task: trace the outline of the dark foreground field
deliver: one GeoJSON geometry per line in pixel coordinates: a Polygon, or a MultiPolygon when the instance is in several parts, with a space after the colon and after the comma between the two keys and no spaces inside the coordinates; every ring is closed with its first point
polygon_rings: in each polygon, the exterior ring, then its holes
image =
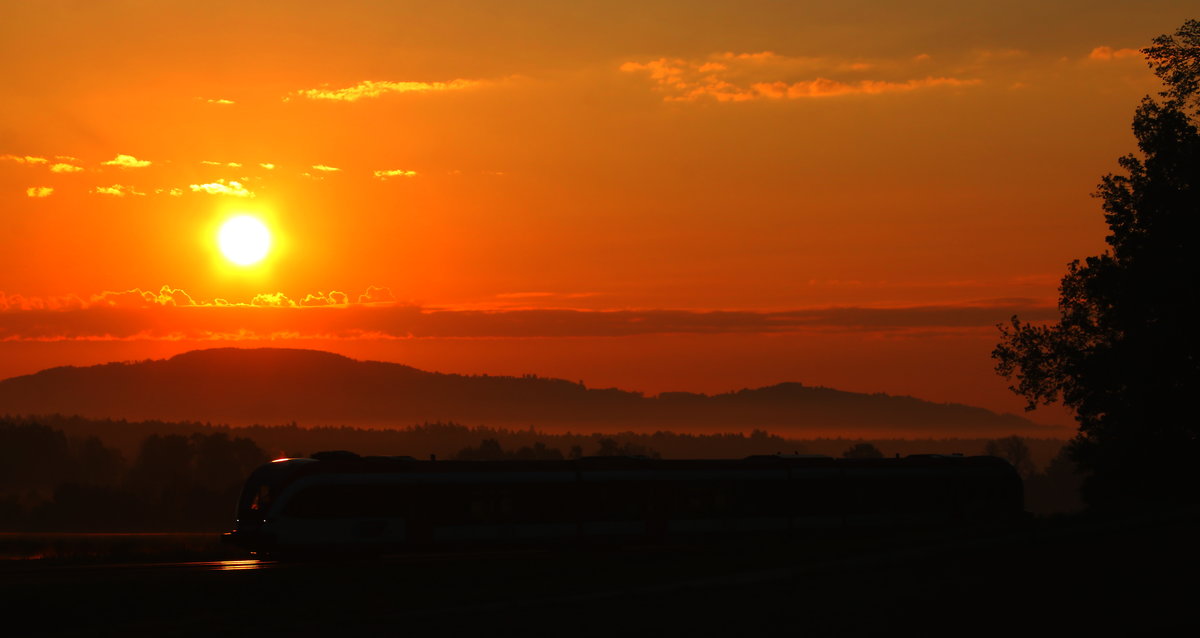
{"type": "Polygon", "coordinates": [[[286,635],[458,635],[467,634],[598,636],[635,635],[971,635],[1136,634],[1193,626],[1199,549],[1200,511],[1124,520],[1036,522],[1022,529],[996,532],[959,531],[894,537],[754,539],[674,547],[500,552],[398,556],[372,561],[273,563],[225,561],[102,563],[25,560],[0,563],[0,602],[8,636],[81,635],[169,636],[286,635]]]}

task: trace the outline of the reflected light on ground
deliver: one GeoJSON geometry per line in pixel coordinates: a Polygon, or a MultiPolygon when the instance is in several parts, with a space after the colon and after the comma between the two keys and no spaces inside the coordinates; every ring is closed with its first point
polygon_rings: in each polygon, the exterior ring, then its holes
{"type": "Polygon", "coordinates": [[[219,561],[212,563],[214,569],[221,571],[234,570],[250,570],[263,568],[269,563],[254,559],[248,560],[233,560],[219,561]]]}

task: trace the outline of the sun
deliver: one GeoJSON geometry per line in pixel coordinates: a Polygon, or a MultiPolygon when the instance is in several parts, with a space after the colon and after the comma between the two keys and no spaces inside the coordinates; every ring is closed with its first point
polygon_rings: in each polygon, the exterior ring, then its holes
{"type": "Polygon", "coordinates": [[[220,251],[229,261],[241,266],[248,266],[259,262],[266,257],[271,247],[271,234],[265,224],[257,218],[249,215],[239,215],[228,220],[220,228],[217,238],[220,251]]]}

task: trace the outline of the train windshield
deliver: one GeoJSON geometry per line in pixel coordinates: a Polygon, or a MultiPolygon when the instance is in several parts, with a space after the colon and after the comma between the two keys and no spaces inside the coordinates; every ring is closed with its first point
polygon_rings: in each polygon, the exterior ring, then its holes
{"type": "Polygon", "coordinates": [[[238,503],[237,518],[242,521],[262,520],[266,517],[280,491],[287,481],[294,475],[296,462],[292,461],[288,463],[274,463],[263,466],[251,474],[245,485],[238,503]]]}

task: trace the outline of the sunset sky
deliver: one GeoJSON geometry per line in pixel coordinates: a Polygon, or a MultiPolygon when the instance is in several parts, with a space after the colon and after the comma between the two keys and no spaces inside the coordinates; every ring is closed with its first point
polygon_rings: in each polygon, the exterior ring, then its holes
{"type": "MultiPolygon", "coordinates": [[[[446,372],[555,376],[652,393],[668,390],[716,392],[788,381],[1019,411],[1023,405],[991,371],[997,324],[1012,316],[1053,319],[1057,282],[1069,261],[1102,251],[1105,229],[1094,186],[1134,144],[1129,125],[1138,100],[1159,87],[1137,50],[1197,13],[1192,2],[937,2],[306,2],[49,1],[4,3],[0,16],[0,379],[49,367],[148,358],[219,345],[310,347],[446,372]],[[273,237],[267,258],[248,267],[230,263],[216,246],[220,224],[241,213],[262,219],[273,237]]],[[[1041,410],[1035,420],[1065,423],[1062,413],[1041,410]]]]}

